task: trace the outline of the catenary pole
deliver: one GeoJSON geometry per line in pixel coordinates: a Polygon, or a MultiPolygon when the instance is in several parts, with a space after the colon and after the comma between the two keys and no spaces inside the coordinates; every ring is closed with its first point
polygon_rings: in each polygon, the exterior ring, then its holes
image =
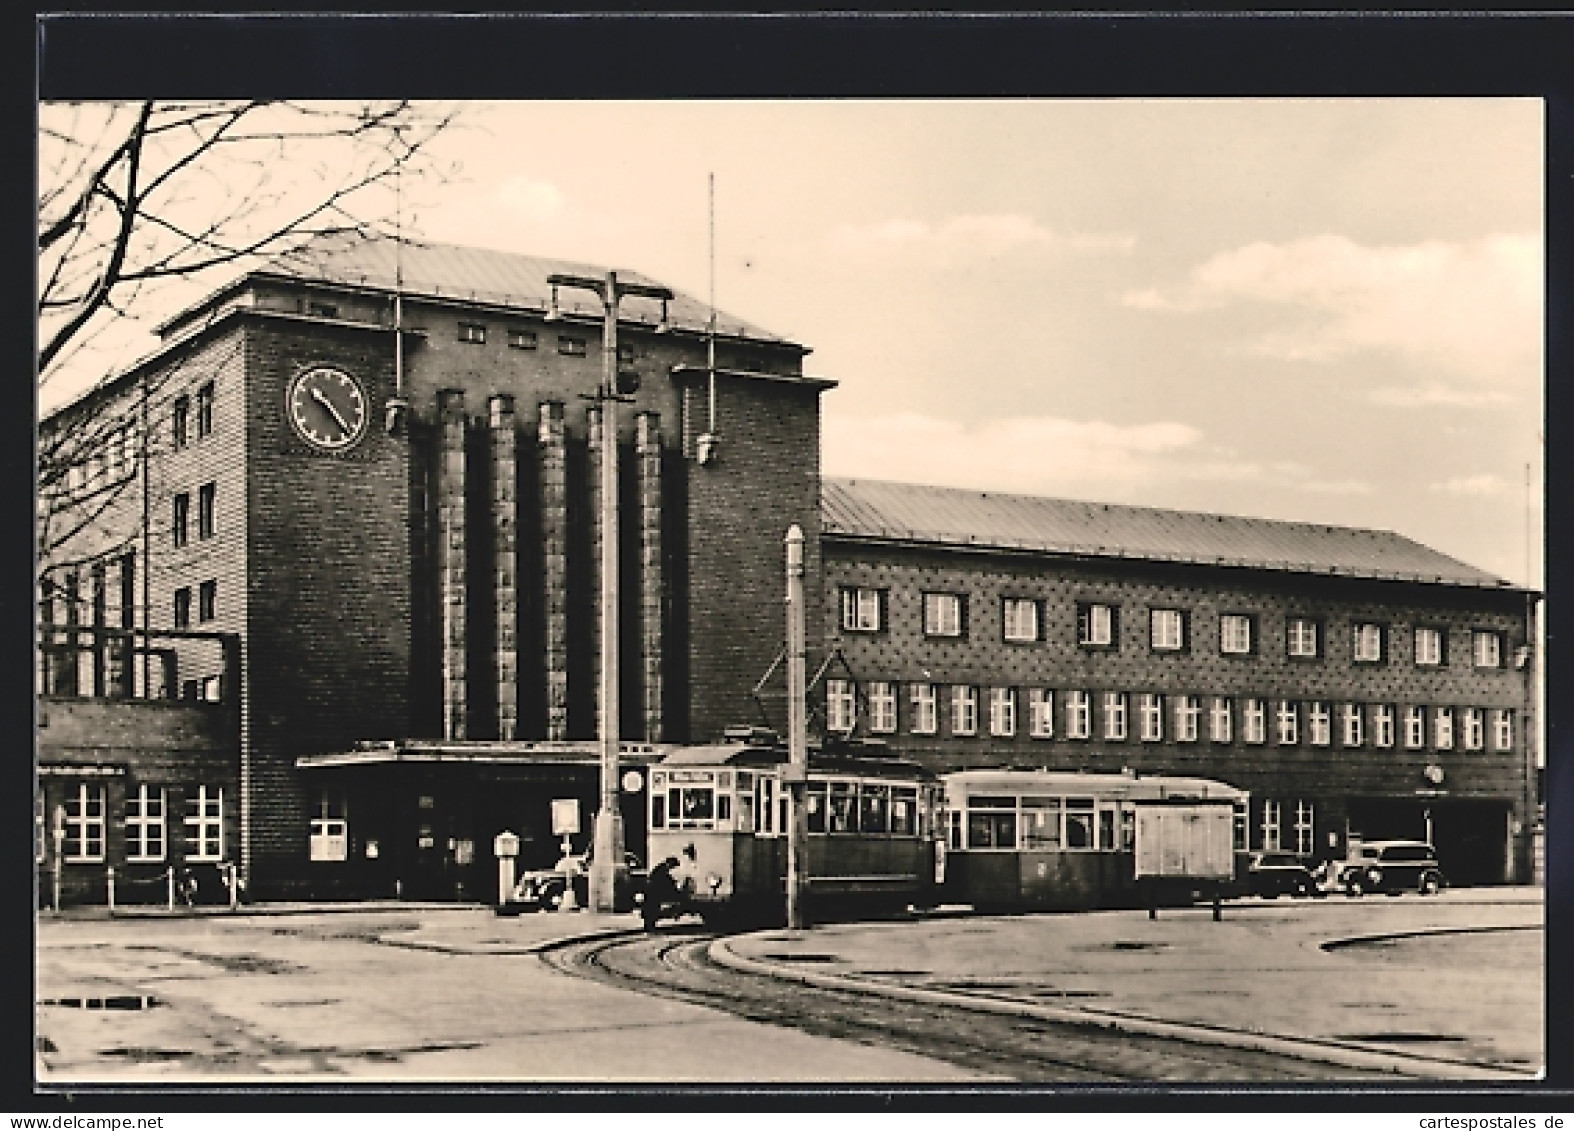
{"type": "Polygon", "coordinates": [[[804,535],[798,524],[792,524],[786,535],[786,587],[788,715],[788,744],[789,760],[785,776],[790,798],[790,827],[788,831],[787,904],[788,928],[798,930],[807,926],[804,906],[807,889],[807,827],[805,806],[808,756],[806,706],[806,637],[804,599],[804,535]]]}

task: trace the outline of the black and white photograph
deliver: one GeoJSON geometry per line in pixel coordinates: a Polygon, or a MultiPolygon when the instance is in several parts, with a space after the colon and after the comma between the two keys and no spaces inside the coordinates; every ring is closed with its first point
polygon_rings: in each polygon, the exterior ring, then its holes
{"type": "Polygon", "coordinates": [[[36,1089],[393,1085],[1527,1087],[1546,1075],[1545,474],[1547,103],[1535,96],[57,99],[37,104],[33,1073],[36,1089]]]}

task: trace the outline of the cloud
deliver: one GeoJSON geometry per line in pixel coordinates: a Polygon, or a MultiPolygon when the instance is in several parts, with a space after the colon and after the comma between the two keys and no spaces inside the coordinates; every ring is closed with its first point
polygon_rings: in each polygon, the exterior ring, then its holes
{"type": "Polygon", "coordinates": [[[1091,253],[1129,253],[1135,245],[1135,237],[1128,234],[1060,233],[1044,227],[1032,218],[1021,214],[977,214],[952,216],[934,225],[911,219],[896,218],[865,225],[842,225],[831,233],[831,247],[842,254],[865,256],[875,254],[906,253],[997,256],[1021,250],[1091,253]]]}
{"type": "Polygon", "coordinates": [[[1489,473],[1472,476],[1453,477],[1445,481],[1431,484],[1429,490],[1449,494],[1482,497],[1488,497],[1506,494],[1510,488],[1510,484],[1499,476],[1489,473]]]}
{"type": "Polygon", "coordinates": [[[828,414],[824,422],[824,464],[827,474],[1056,495],[1140,498],[1142,493],[1178,479],[1243,482],[1317,493],[1368,493],[1371,487],[1357,480],[1322,480],[1312,468],[1286,461],[1267,465],[1238,459],[1228,450],[1208,445],[1202,432],[1188,424],[1171,421],[1126,425],[1048,417],[999,418],[971,426],[913,412],[868,419],[848,419],[828,414]]]}
{"type": "Polygon", "coordinates": [[[507,178],[497,189],[498,199],[517,214],[519,219],[525,222],[542,222],[557,218],[563,211],[565,204],[563,193],[552,183],[533,179],[522,175],[507,178]]]}
{"type": "MultiPolygon", "coordinates": [[[[1477,385],[1522,387],[1539,384],[1541,365],[1543,252],[1539,235],[1499,234],[1464,242],[1428,241],[1414,245],[1366,246],[1339,235],[1324,234],[1285,243],[1257,242],[1218,254],[1196,266],[1180,287],[1135,289],[1122,296],[1122,304],[1133,308],[1184,312],[1255,304],[1284,309],[1293,321],[1242,343],[1246,351],[1287,360],[1330,362],[1371,351],[1394,354],[1424,369],[1477,385]]],[[[1462,403],[1437,398],[1402,403],[1462,403]]]]}

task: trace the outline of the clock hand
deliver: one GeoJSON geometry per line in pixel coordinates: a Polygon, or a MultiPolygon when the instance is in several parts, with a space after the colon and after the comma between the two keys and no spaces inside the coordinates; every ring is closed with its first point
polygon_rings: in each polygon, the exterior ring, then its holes
{"type": "Polygon", "coordinates": [[[352,428],[329,398],[326,397],[322,390],[314,385],[311,389],[311,396],[330,413],[347,435],[353,432],[352,428]]]}

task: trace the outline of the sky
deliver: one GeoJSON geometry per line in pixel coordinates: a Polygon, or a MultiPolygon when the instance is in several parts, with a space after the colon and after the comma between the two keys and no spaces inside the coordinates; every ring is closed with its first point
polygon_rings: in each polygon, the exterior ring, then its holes
{"type": "Polygon", "coordinates": [[[824,473],[1394,530],[1514,582],[1541,586],[1543,323],[1543,104],[1533,98],[1270,101],[543,102],[465,105],[460,127],[439,140],[438,156],[455,170],[446,183],[404,184],[407,227],[430,239],[638,270],[703,299],[710,289],[708,177],[714,174],[715,294],[719,308],[811,347],[805,371],[839,382],[822,400],[824,473]]]}

